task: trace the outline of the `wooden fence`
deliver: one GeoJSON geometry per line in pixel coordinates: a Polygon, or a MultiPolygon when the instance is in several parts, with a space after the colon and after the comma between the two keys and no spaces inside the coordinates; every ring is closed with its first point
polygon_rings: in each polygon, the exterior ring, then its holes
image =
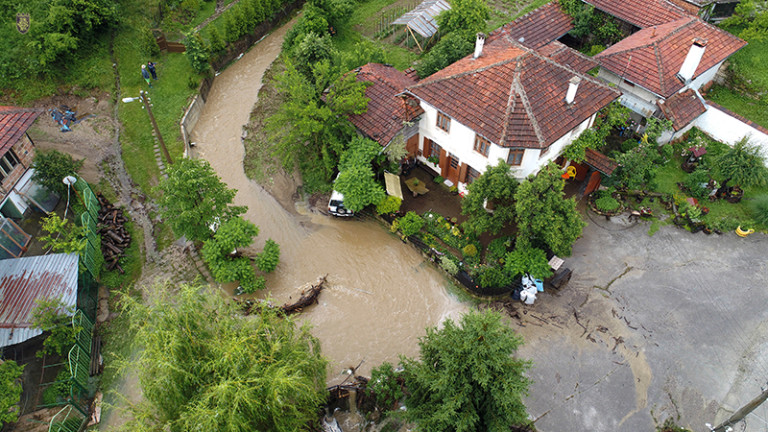
{"type": "Polygon", "coordinates": [[[186,48],[184,44],[176,42],[171,42],[167,41],[165,35],[161,35],[156,38],[157,43],[160,49],[168,52],[175,53],[181,53],[185,52],[186,48]]]}

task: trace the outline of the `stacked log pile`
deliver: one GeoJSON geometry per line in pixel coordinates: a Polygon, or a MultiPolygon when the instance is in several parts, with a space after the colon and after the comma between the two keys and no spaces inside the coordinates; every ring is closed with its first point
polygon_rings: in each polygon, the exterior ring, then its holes
{"type": "Polygon", "coordinates": [[[119,264],[119,261],[130,244],[131,239],[130,235],[125,226],[126,220],[122,209],[116,207],[112,204],[102,195],[98,193],[97,197],[101,206],[98,217],[98,231],[101,236],[101,245],[102,253],[106,263],[106,268],[111,271],[116,269],[123,275],[124,271],[119,264]]]}

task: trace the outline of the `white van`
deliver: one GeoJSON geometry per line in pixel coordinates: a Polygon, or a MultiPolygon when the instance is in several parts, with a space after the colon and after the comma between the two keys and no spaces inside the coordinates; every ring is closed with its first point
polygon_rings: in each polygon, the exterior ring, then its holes
{"type": "Polygon", "coordinates": [[[329,200],[328,209],[329,213],[335,216],[343,217],[347,217],[354,216],[354,213],[350,210],[344,207],[344,202],[343,204],[344,196],[335,190],[334,189],[329,200]]]}

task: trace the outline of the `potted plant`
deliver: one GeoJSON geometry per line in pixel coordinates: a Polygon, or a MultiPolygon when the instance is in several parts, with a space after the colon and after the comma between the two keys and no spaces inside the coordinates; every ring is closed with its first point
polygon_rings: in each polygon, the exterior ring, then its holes
{"type": "Polygon", "coordinates": [[[427,158],[427,161],[435,165],[438,165],[439,163],[439,157],[434,155],[432,155],[427,158]]]}
{"type": "Polygon", "coordinates": [[[734,186],[727,192],[726,199],[729,203],[736,203],[740,202],[743,196],[743,190],[738,186],[734,186]]]}

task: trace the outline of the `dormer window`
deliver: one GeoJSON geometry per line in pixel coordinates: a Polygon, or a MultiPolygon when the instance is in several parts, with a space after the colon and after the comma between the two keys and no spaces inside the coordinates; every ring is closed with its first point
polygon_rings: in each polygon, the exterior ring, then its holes
{"type": "Polygon", "coordinates": [[[437,127],[447,132],[450,130],[451,118],[444,114],[438,111],[437,116],[437,127]]]}
{"type": "Polygon", "coordinates": [[[474,150],[479,153],[483,155],[484,157],[488,157],[489,150],[490,146],[490,142],[486,139],[480,136],[481,135],[476,135],[475,143],[474,146],[474,150]]]}

